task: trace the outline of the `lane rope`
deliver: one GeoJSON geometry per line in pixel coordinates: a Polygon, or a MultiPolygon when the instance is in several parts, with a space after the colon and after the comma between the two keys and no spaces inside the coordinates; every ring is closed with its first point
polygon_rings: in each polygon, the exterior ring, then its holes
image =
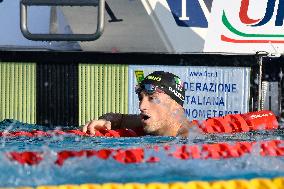
{"type": "MultiPolygon", "coordinates": [[[[284,189],[284,177],[277,177],[272,179],[264,178],[255,178],[248,180],[244,179],[222,180],[214,181],[210,182],[202,181],[178,182],[168,183],[160,183],[156,182],[150,183],[127,183],[123,184],[119,183],[113,183],[93,184],[89,183],[77,185],[73,184],[55,185],[43,185],[35,187],[15,187],[15,189],[284,189]]],[[[1,189],[12,189],[10,188],[0,188],[1,189]]]]}
{"type": "MultiPolygon", "coordinates": [[[[256,112],[251,112],[244,114],[233,114],[227,115],[223,117],[211,118],[201,121],[193,120],[194,125],[198,126],[201,131],[205,133],[232,133],[253,131],[262,130],[271,130],[279,128],[278,123],[276,116],[270,111],[265,110],[256,112]]],[[[115,130],[104,130],[96,131],[95,135],[91,135],[83,132],[79,130],[69,130],[65,131],[59,130],[43,131],[39,130],[27,131],[21,131],[5,132],[7,131],[0,132],[0,137],[50,137],[58,135],[66,135],[71,134],[81,136],[85,136],[92,137],[90,136],[101,137],[138,137],[139,135],[131,129],[119,129],[115,130]]]]}
{"type": "MultiPolygon", "coordinates": [[[[164,152],[168,157],[185,160],[196,159],[217,159],[215,160],[230,158],[238,158],[253,152],[255,155],[280,157],[284,156],[284,140],[271,140],[267,141],[249,142],[221,143],[194,145],[182,145],[168,146],[170,145],[160,146],[155,145],[152,148],[154,152],[164,152]]],[[[54,163],[59,166],[63,165],[65,161],[71,158],[85,157],[87,158],[96,157],[104,160],[113,159],[120,163],[128,164],[131,163],[155,163],[160,162],[159,157],[154,155],[145,159],[145,151],[150,149],[138,147],[136,148],[113,149],[87,150],[74,151],[72,150],[65,150],[57,152],[57,159],[54,163]]],[[[37,165],[46,158],[44,152],[28,151],[17,152],[13,151],[4,153],[11,161],[15,161],[23,165],[37,165]]]]}

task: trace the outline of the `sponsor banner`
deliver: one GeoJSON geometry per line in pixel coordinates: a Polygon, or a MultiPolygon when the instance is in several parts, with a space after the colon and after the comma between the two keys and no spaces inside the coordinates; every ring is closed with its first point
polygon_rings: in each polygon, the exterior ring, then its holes
{"type": "Polygon", "coordinates": [[[219,0],[217,1],[213,1],[211,12],[211,18],[205,43],[204,52],[218,52],[241,53],[251,53],[253,54],[259,51],[264,51],[277,54],[282,52],[284,49],[284,33],[283,29],[284,7],[284,1],[280,0],[237,0],[228,2],[224,0],[219,0]]]}
{"type": "Polygon", "coordinates": [[[152,19],[155,26],[161,37],[166,45],[169,52],[177,52],[181,53],[186,52],[202,52],[204,47],[205,39],[208,27],[208,20],[210,16],[210,11],[211,5],[210,0],[143,0],[142,2],[149,15],[152,19]]]}
{"type": "Polygon", "coordinates": [[[203,120],[210,117],[214,117],[223,116],[229,114],[244,113],[248,111],[250,84],[250,68],[226,67],[214,67],[192,66],[129,66],[129,113],[134,114],[139,114],[139,103],[138,98],[135,92],[135,87],[138,83],[136,77],[138,75],[138,80],[155,71],[167,71],[179,76],[181,79],[186,90],[185,97],[184,107],[187,117],[191,120],[195,119],[199,120],[203,120]]]}

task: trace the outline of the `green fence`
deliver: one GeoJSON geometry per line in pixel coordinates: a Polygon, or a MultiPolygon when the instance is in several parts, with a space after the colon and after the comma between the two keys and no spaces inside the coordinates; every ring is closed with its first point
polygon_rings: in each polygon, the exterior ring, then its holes
{"type": "Polygon", "coordinates": [[[2,62],[0,65],[0,71],[1,75],[0,80],[0,119],[15,119],[27,123],[35,123],[36,119],[36,63],[6,63],[2,62]]]}
{"type": "MultiPolygon", "coordinates": [[[[107,112],[113,112],[128,113],[128,65],[116,65],[108,64],[110,65],[96,64],[78,64],[79,70],[79,83],[78,91],[79,103],[79,123],[76,124],[81,125],[92,119],[96,119],[101,115],[107,112]]],[[[0,71],[1,75],[0,80],[0,119],[13,119],[27,123],[36,123],[37,108],[36,107],[37,102],[36,93],[37,93],[36,86],[37,74],[36,67],[36,63],[8,63],[2,62],[0,65],[0,71]]]]}
{"type": "Polygon", "coordinates": [[[101,115],[107,112],[113,112],[128,113],[128,65],[102,65],[80,64],[79,67],[79,124],[81,125],[94,118],[97,118],[101,115]]]}

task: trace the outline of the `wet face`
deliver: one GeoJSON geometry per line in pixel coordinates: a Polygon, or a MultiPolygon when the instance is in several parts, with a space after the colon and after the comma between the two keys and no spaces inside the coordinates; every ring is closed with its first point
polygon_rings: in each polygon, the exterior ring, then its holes
{"type": "Polygon", "coordinates": [[[170,129],[173,122],[174,118],[172,115],[173,109],[176,105],[176,102],[167,95],[167,94],[159,92],[156,92],[152,94],[148,94],[143,91],[138,95],[139,99],[139,103],[140,115],[143,126],[146,133],[157,135],[163,135],[165,131],[166,130],[170,129]]]}

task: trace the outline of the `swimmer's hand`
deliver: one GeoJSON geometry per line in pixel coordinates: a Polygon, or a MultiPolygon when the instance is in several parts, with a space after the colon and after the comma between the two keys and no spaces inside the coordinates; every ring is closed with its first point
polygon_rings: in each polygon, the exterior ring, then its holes
{"type": "Polygon", "coordinates": [[[99,131],[115,129],[120,129],[122,124],[123,118],[123,114],[117,113],[107,113],[101,116],[100,116],[98,120],[93,120],[87,123],[83,126],[82,131],[90,134],[95,135],[95,131],[99,131]]]}
{"type": "Polygon", "coordinates": [[[88,133],[92,135],[95,135],[96,131],[109,130],[111,130],[111,122],[104,119],[100,119],[98,120],[93,120],[89,122],[88,122],[83,126],[82,131],[86,133],[88,133]]]}

